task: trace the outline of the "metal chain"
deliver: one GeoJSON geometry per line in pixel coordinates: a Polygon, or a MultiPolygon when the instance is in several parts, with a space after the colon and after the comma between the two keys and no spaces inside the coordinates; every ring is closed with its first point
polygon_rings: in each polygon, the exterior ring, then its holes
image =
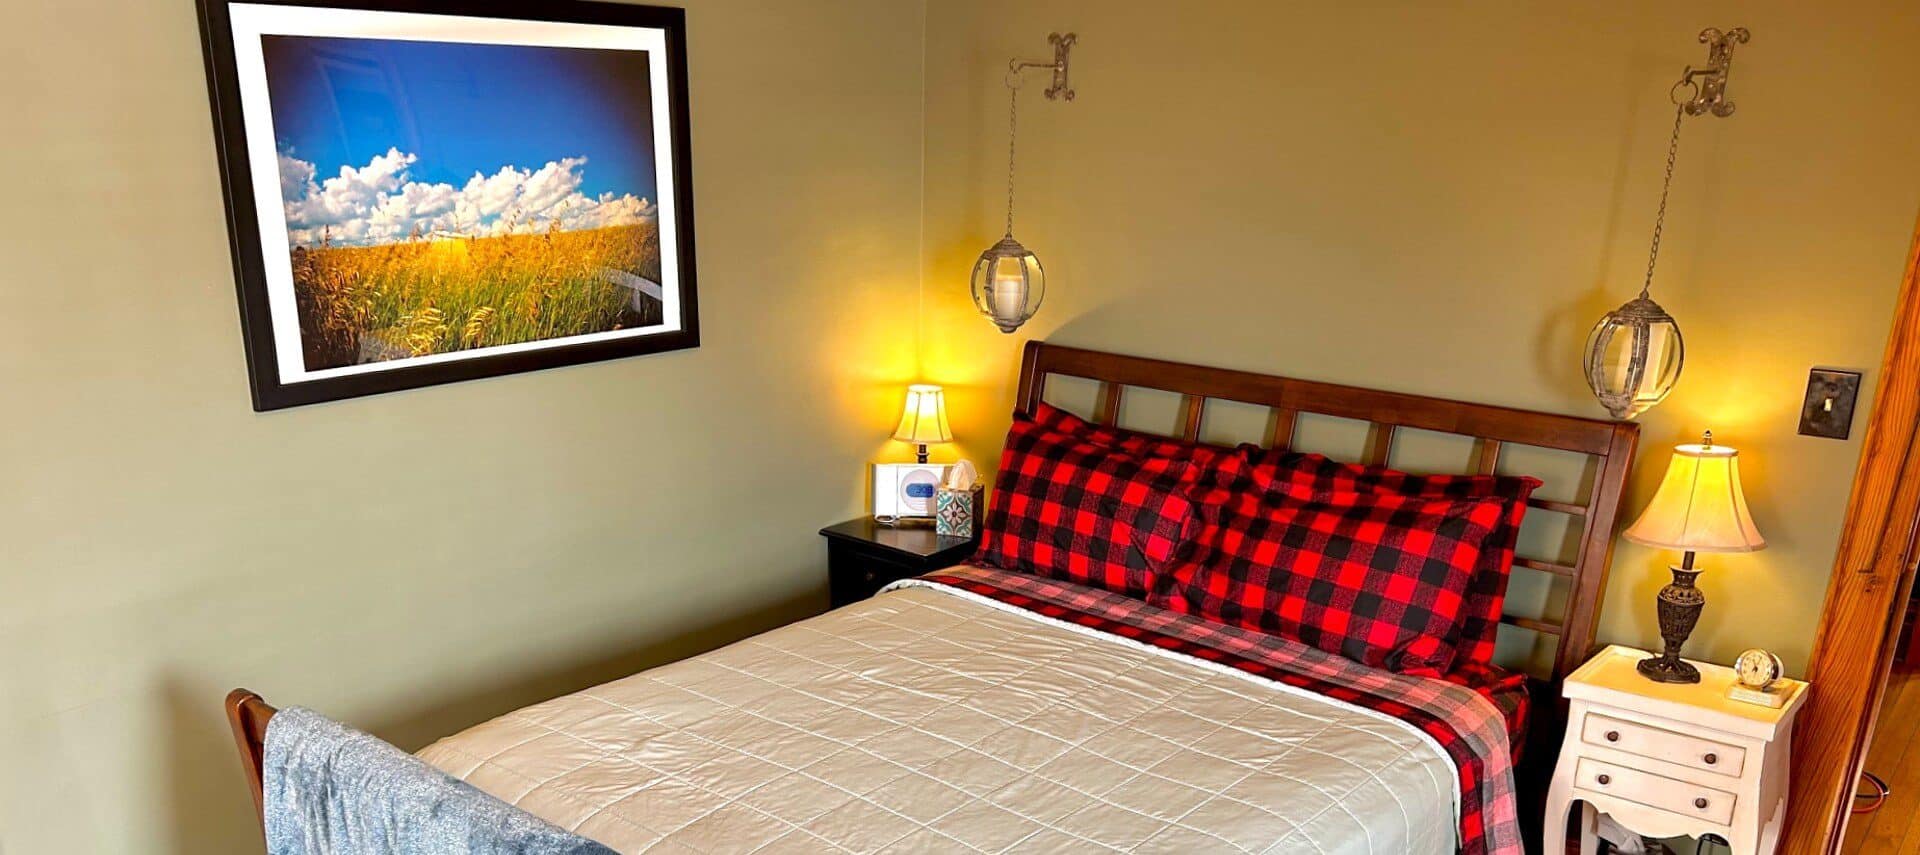
{"type": "Polygon", "coordinates": [[[1645,280],[1639,296],[1642,300],[1648,298],[1651,285],[1660,248],[1670,189],[1673,177],[1681,128],[1685,113],[1685,107],[1683,103],[1676,110],[1666,161],[1662,188],[1651,245],[1645,280]]]}
{"type": "MultiPolygon", "coordinates": [[[[1020,88],[1015,81],[1010,79],[1009,84],[1009,143],[1008,148],[1006,236],[1011,237],[1013,224],[1015,176],[1015,152],[1017,113],[1017,95],[1020,88]]],[[[1015,70],[1014,75],[1019,74],[1015,70]]]]}

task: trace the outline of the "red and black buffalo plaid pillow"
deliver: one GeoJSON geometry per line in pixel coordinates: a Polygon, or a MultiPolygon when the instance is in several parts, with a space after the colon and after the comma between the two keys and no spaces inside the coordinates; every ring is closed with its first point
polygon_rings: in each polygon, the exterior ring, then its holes
{"type": "Polygon", "coordinates": [[[1190,460],[1197,467],[1209,466],[1222,457],[1235,454],[1235,449],[1091,423],[1067,411],[1044,402],[1038,402],[1032,417],[1035,423],[1054,431],[1143,457],[1161,457],[1190,460]]]}
{"type": "Polygon", "coordinates": [[[1189,538],[1193,506],[1186,493],[1198,472],[1186,462],[1164,457],[1143,457],[1048,429],[1017,412],[1005,447],[976,561],[1000,568],[1087,584],[1143,600],[1173,555],[1189,538]]]}
{"type": "Polygon", "coordinates": [[[1253,458],[1254,484],[1261,490],[1284,490],[1300,498],[1317,499],[1343,493],[1366,492],[1399,494],[1431,498],[1498,499],[1503,503],[1503,514],[1484,545],[1470,581],[1456,638],[1457,661],[1491,666],[1518,535],[1527,510],[1527,499],[1543,482],[1531,477],[1479,475],[1414,475],[1382,466],[1340,463],[1320,455],[1268,450],[1253,458]]]}
{"type": "Polygon", "coordinates": [[[1371,666],[1420,677],[1447,674],[1455,658],[1454,643],[1469,582],[1483,547],[1504,512],[1499,500],[1430,498],[1398,494],[1347,492],[1306,500],[1284,490],[1261,490],[1244,464],[1219,466],[1200,500],[1202,520],[1193,551],[1162,576],[1149,602],[1224,623],[1288,637],[1371,666]]]}

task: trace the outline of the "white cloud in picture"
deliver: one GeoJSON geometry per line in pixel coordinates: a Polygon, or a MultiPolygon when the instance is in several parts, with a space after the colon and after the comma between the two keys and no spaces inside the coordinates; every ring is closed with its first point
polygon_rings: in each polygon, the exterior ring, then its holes
{"type": "Polygon", "coordinates": [[[631,194],[604,192],[596,197],[580,193],[586,157],[565,157],[532,169],[505,165],[489,176],[476,171],[462,186],[409,180],[409,170],[420,158],[391,147],[361,167],[341,166],[337,174],[321,179],[314,164],[285,151],[279,155],[280,178],[290,246],[374,245],[439,234],[477,236],[632,225],[652,220],[657,208],[651,201],[631,194]]]}

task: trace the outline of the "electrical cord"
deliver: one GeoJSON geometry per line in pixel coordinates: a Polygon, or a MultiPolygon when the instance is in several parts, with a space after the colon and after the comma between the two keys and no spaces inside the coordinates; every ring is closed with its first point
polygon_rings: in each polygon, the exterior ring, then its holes
{"type": "Polygon", "coordinates": [[[1882,807],[1891,795],[1891,789],[1885,780],[1874,774],[1863,770],[1861,783],[1873,786],[1873,791],[1864,793],[1857,790],[1854,795],[1854,803],[1851,807],[1851,813],[1855,815],[1872,813],[1882,807]]]}
{"type": "MultiPolygon", "coordinates": [[[[1857,815],[1871,813],[1882,807],[1891,795],[1891,788],[1885,780],[1870,772],[1862,771],[1862,784],[1872,787],[1871,792],[1861,792],[1857,789],[1854,795],[1854,803],[1850,809],[1852,814],[1857,815]]],[[[1716,835],[1708,834],[1696,839],[1695,855],[1702,855],[1706,842],[1710,839],[1721,845],[1728,845],[1726,841],[1716,835]]]]}

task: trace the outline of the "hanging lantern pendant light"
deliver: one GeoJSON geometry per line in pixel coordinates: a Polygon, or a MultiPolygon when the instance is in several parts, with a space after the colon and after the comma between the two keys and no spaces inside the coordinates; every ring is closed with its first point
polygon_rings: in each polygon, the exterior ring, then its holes
{"type": "Polygon", "coordinates": [[[1003,238],[981,254],[974,267],[972,275],[972,293],[976,307],[1004,333],[1013,333],[1037,312],[1044,298],[1045,278],[1038,258],[1012,237],[1013,220],[1017,102],[1019,79],[1017,70],[1009,73],[1007,83],[1009,91],[1009,133],[1006,226],[1003,238]]]}
{"type": "Polygon", "coordinates": [[[1700,70],[1688,67],[1669,95],[1676,106],[1662,186],[1643,287],[1636,298],[1605,315],[1589,334],[1584,362],[1585,375],[1590,389],[1610,414],[1619,419],[1631,419],[1664,400],[1676,384],[1684,364],[1684,342],[1677,321],[1649,295],[1660,247],[1682,123],[1688,115],[1728,116],[1734,112],[1734,103],[1723,98],[1733,45],[1748,42],[1750,35],[1744,27],[1723,32],[1711,27],[1700,34],[1700,41],[1709,45],[1708,66],[1700,70]]]}
{"type": "Polygon", "coordinates": [[[1661,240],[1684,108],[1677,108],[1666,163],[1666,170],[1643,287],[1636,298],[1605,315],[1589,335],[1584,366],[1589,387],[1614,419],[1631,419],[1664,400],[1677,382],[1684,363],[1684,343],[1677,321],[1649,295],[1661,240]]]}
{"type": "Polygon", "coordinates": [[[1053,83],[1044,93],[1049,100],[1062,97],[1071,102],[1076,95],[1067,82],[1067,55],[1076,40],[1075,35],[1054,33],[1048,38],[1055,50],[1055,59],[1052,63],[1011,61],[1006,79],[1009,95],[1006,223],[1003,238],[981,254],[972,270],[971,291],[976,308],[990,319],[1002,333],[1013,333],[1037,312],[1045,296],[1045,275],[1037,256],[1015,240],[1012,234],[1013,222],[1017,128],[1017,98],[1021,82],[1020,72],[1029,66],[1053,70],[1053,83]]]}
{"type": "Polygon", "coordinates": [[[989,317],[1002,333],[1013,333],[1037,312],[1045,295],[1044,273],[1037,257],[1012,237],[1010,231],[1003,238],[983,253],[977,261],[972,275],[974,300],[977,308],[989,317]]]}

